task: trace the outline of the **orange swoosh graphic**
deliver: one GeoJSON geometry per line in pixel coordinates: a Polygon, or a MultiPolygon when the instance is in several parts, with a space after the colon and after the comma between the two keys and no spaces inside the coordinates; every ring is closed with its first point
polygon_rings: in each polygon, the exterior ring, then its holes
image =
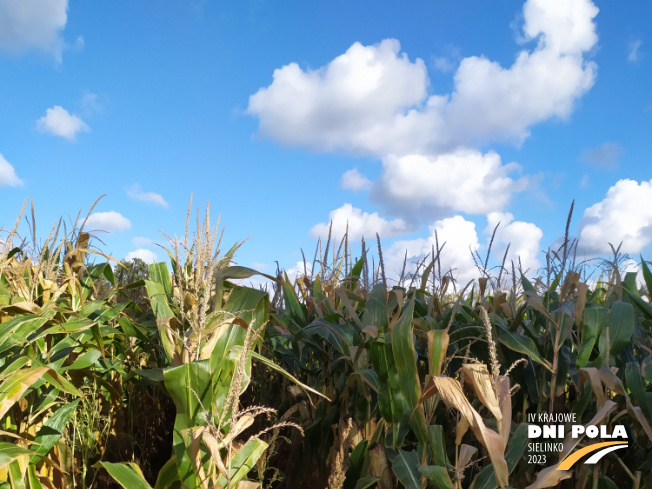
{"type": "Polygon", "coordinates": [[[581,449],[566,457],[556,470],[569,470],[579,459],[588,454],[601,448],[615,445],[622,444],[626,445],[628,442],[618,441],[614,441],[612,442],[604,442],[593,444],[581,449]]]}

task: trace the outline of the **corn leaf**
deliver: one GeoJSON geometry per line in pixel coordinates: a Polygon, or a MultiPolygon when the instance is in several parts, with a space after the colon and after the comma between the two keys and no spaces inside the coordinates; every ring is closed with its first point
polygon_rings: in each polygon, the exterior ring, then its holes
{"type": "Polygon", "coordinates": [[[103,468],[121,485],[126,489],[152,489],[145,479],[142,473],[136,464],[130,462],[125,463],[98,462],[96,465],[103,468]]]}
{"type": "Polygon", "coordinates": [[[392,460],[392,469],[399,480],[405,487],[405,489],[421,489],[421,477],[418,469],[419,465],[419,461],[415,451],[411,451],[409,452],[399,449],[396,455],[392,460]]]}
{"type": "Polygon", "coordinates": [[[418,471],[423,475],[430,481],[434,483],[436,488],[443,489],[454,489],[453,485],[448,472],[445,467],[439,466],[428,465],[424,466],[419,466],[418,471]]]}
{"type": "MultiPolygon", "coordinates": [[[[230,472],[230,481],[232,487],[236,487],[240,481],[242,481],[252,469],[269,445],[258,438],[254,438],[249,440],[246,444],[239,449],[231,461],[230,472]]],[[[218,485],[226,486],[227,480],[225,476],[221,475],[218,479],[218,485]]]]}

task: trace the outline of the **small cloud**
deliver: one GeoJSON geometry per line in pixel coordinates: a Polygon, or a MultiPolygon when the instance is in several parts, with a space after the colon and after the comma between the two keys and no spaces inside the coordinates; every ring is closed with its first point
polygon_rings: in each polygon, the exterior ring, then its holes
{"type": "Polygon", "coordinates": [[[590,181],[590,177],[589,175],[585,173],[582,177],[579,183],[579,187],[581,188],[585,188],[589,185],[590,181]]]}
{"type": "Polygon", "coordinates": [[[109,233],[126,230],[131,228],[131,222],[119,213],[114,211],[109,211],[107,212],[98,212],[91,214],[86,222],[85,228],[89,230],[102,231],[109,233]]]}
{"type": "Polygon", "coordinates": [[[139,184],[135,184],[126,188],[126,193],[131,199],[140,201],[145,202],[149,202],[154,204],[159,205],[164,208],[168,208],[169,204],[165,200],[160,194],[152,192],[143,192],[139,184]]]}
{"type": "Polygon", "coordinates": [[[22,180],[17,176],[13,167],[3,156],[4,155],[0,154],[0,186],[19,186],[23,184],[22,180]]]}
{"type": "Polygon", "coordinates": [[[583,151],[581,157],[584,162],[604,169],[614,169],[618,167],[618,161],[624,150],[621,145],[615,142],[606,142],[603,144],[595,148],[590,148],[583,151]]]}
{"type": "Polygon", "coordinates": [[[348,171],[343,174],[341,179],[340,186],[341,188],[355,191],[364,190],[369,190],[371,187],[371,181],[363,175],[355,168],[348,171]]]}
{"type": "Polygon", "coordinates": [[[260,262],[252,262],[251,264],[251,268],[252,268],[259,271],[263,271],[267,269],[268,268],[267,264],[260,262]]]}
{"type": "Polygon", "coordinates": [[[85,46],[85,40],[83,36],[79,35],[72,46],[72,49],[77,52],[82,52],[85,46]]]}
{"type": "Polygon", "coordinates": [[[144,237],[135,237],[131,240],[135,247],[136,246],[140,247],[147,246],[154,244],[152,240],[148,238],[144,237]]]}
{"type": "Polygon", "coordinates": [[[141,248],[135,250],[128,253],[125,257],[124,261],[131,261],[136,258],[140,259],[148,264],[156,263],[158,260],[156,253],[150,250],[141,248]]]}
{"type": "Polygon", "coordinates": [[[436,69],[440,71],[445,73],[453,71],[456,65],[452,61],[449,57],[435,57],[433,62],[436,69]]]}
{"type": "Polygon", "coordinates": [[[639,38],[638,40],[631,41],[628,45],[628,56],[627,58],[629,62],[635,62],[639,60],[640,53],[639,52],[642,42],[639,38]]]}
{"type": "Polygon", "coordinates": [[[86,132],[91,131],[89,127],[80,117],[71,114],[65,109],[60,106],[55,106],[46,110],[46,115],[37,120],[37,128],[42,131],[65,138],[71,141],[75,139],[77,133],[82,131],[86,132]]]}
{"type": "Polygon", "coordinates": [[[85,113],[90,114],[101,112],[103,108],[98,99],[98,95],[90,91],[86,91],[82,97],[81,103],[85,113]]]}
{"type": "Polygon", "coordinates": [[[448,73],[454,71],[458,66],[461,60],[461,51],[459,47],[454,45],[450,45],[445,48],[445,54],[441,56],[434,56],[433,61],[434,67],[439,71],[444,73],[448,73]]]}

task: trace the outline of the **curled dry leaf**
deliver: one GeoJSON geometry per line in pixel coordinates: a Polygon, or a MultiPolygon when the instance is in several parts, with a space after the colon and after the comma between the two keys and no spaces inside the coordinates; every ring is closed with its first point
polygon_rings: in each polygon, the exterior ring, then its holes
{"type": "Polygon", "coordinates": [[[494,468],[497,483],[501,487],[506,487],[508,484],[509,470],[504,455],[505,445],[500,435],[494,431],[486,427],[482,418],[467,399],[464,394],[460,383],[455,379],[447,377],[432,377],[432,381],[434,388],[439,394],[447,406],[457,409],[466,420],[476,437],[488,451],[491,462],[494,468]]]}
{"type": "Polygon", "coordinates": [[[556,486],[561,481],[571,477],[571,471],[556,470],[560,463],[558,463],[540,471],[537,475],[535,482],[524,489],[542,489],[556,486]]]}
{"type": "Polygon", "coordinates": [[[383,448],[379,444],[369,451],[371,475],[379,478],[378,485],[379,489],[393,489],[394,487],[391,470],[383,448]]]}
{"type": "Polygon", "coordinates": [[[460,482],[464,477],[464,471],[467,466],[475,454],[478,450],[477,448],[467,444],[463,444],[460,446],[460,450],[456,468],[455,467],[456,479],[460,482]]]}
{"type": "Polygon", "coordinates": [[[463,366],[463,370],[465,377],[471,384],[480,401],[487,407],[495,418],[499,421],[503,418],[499,403],[494,386],[493,378],[489,372],[487,366],[481,363],[470,363],[463,366]]]}

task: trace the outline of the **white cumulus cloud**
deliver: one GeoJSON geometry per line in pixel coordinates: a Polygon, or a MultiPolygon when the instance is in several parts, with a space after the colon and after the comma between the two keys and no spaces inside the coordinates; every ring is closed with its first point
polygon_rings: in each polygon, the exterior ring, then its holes
{"type": "Polygon", "coordinates": [[[22,184],[22,181],[16,174],[14,167],[0,154],[0,186],[18,186],[22,184]]]}
{"type": "Polygon", "coordinates": [[[539,40],[535,48],[519,52],[514,63],[508,68],[482,57],[472,56],[462,60],[454,76],[454,88],[451,94],[428,95],[428,74],[422,59],[412,61],[402,52],[398,40],[388,39],[368,47],[356,42],[343,54],[321,69],[304,71],[295,62],[275,70],[272,83],[250,97],[248,112],[259,117],[259,133],[284,144],[302,146],[325,151],[339,150],[380,156],[438,152],[495,139],[521,141],[528,136],[531,125],[553,117],[564,118],[571,113],[575,101],[593,85],[597,69],[595,64],[584,59],[583,55],[598,42],[593,19],[599,10],[590,0],[527,0],[523,10],[525,38],[539,40]]]}
{"type": "Polygon", "coordinates": [[[135,184],[126,188],[126,193],[131,199],[140,201],[145,202],[149,202],[160,206],[164,208],[168,208],[169,204],[160,194],[152,192],[144,192],[139,184],[135,184]]]}
{"type": "Polygon", "coordinates": [[[344,236],[348,224],[349,240],[356,240],[364,236],[368,238],[372,238],[378,233],[382,238],[387,238],[403,234],[412,230],[408,224],[402,219],[387,220],[379,216],[377,212],[371,213],[365,212],[347,203],[340,207],[330,212],[328,222],[315,225],[310,231],[311,237],[326,239],[328,235],[331,221],[332,223],[332,237],[336,239],[340,239],[344,236]]]}
{"type": "Polygon", "coordinates": [[[426,97],[428,80],[426,67],[422,60],[410,61],[405,54],[400,54],[399,41],[388,39],[376,45],[366,46],[356,42],[343,54],[336,58],[327,66],[315,71],[304,71],[295,62],[274,71],[273,83],[250,97],[248,112],[259,116],[261,133],[289,145],[300,145],[327,151],[343,148],[352,151],[368,151],[377,144],[377,131],[385,132],[395,116],[405,109],[421,103],[426,97]]]}
{"type": "Polygon", "coordinates": [[[589,50],[596,44],[598,39],[592,19],[598,14],[599,10],[590,0],[528,0],[525,4],[523,10],[525,20],[524,29],[525,35],[532,39],[542,36],[539,41],[546,48],[562,53],[574,54],[589,50]]]}
{"type": "Polygon", "coordinates": [[[89,126],[79,117],[70,113],[62,107],[57,105],[46,110],[46,115],[37,120],[37,128],[42,131],[73,141],[77,134],[82,131],[86,132],[90,131],[89,126]]]}
{"type": "Polygon", "coordinates": [[[431,253],[438,243],[440,248],[444,245],[439,257],[442,268],[442,274],[451,273],[461,287],[465,286],[468,282],[478,277],[479,274],[471,253],[477,251],[480,246],[474,223],[459,216],[456,216],[436,221],[430,227],[430,233],[428,237],[411,240],[399,240],[394,242],[389,249],[384,250],[384,255],[387,275],[392,274],[396,276],[400,274],[407,250],[407,257],[409,268],[405,268],[410,272],[414,271],[414,262],[431,253]]]}
{"type": "Polygon", "coordinates": [[[31,49],[41,50],[54,56],[59,62],[64,45],[61,34],[67,22],[68,0],[1,0],[0,5],[0,48],[6,51],[19,54],[31,49]]]}
{"type": "Polygon", "coordinates": [[[109,211],[107,212],[96,212],[90,215],[86,222],[85,229],[92,231],[103,231],[109,233],[119,231],[123,231],[131,228],[131,221],[119,213],[114,211],[109,211]]]}
{"type": "Polygon", "coordinates": [[[135,258],[138,258],[148,264],[156,263],[158,260],[156,253],[150,250],[141,248],[135,250],[128,253],[125,258],[127,262],[131,261],[135,258]]]}
{"type": "Polygon", "coordinates": [[[488,224],[485,232],[490,236],[496,226],[500,222],[492,246],[492,254],[495,259],[501,260],[509,244],[509,249],[506,259],[506,265],[513,261],[518,267],[519,261],[524,272],[534,272],[535,276],[542,263],[538,260],[541,250],[540,242],[543,237],[543,231],[532,223],[521,221],[514,221],[514,215],[509,213],[492,212],[487,217],[488,224]]]}
{"type": "Polygon", "coordinates": [[[406,213],[421,211],[439,216],[459,212],[471,214],[485,214],[503,209],[511,199],[513,193],[524,189],[527,182],[526,178],[516,180],[508,175],[520,170],[520,166],[514,163],[503,165],[500,156],[494,152],[483,154],[474,150],[459,150],[437,156],[410,155],[400,158],[390,157],[383,160],[383,170],[380,178],[374,185],[372,194],[376,200],[402,210],[406,213]]]}
{"type": "Polygon", "coordinates": [[[601,201],[586,209],[579,225],[579,249],[586,254],[610,253],[609,242],[616,247],[622,242],[621,253],[638,253],[652,241],[652,180],[639,182],[627,178],[619,181],[609,189],[605,198],[601,201]]]}

